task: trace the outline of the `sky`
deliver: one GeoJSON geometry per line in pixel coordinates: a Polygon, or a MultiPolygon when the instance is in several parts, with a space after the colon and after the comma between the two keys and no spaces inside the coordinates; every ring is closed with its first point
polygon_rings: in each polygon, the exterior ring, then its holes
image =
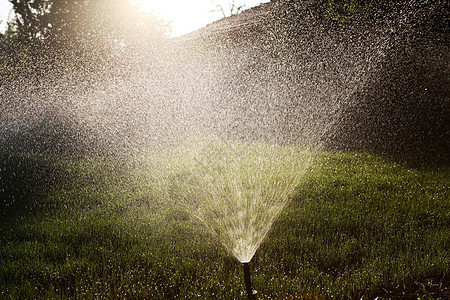
{"type": "MultiPolygon", "coordinates": [[[[217,6],[220,5],[228,15],[230,10],[229,5],[233,0],[146,0],[137,0],[142,2],[143,9],[155,11],[156,14],[163,19],[170,22],[172,29],[172,36],[179,36],[190,32],[205,26],[210,23],[223,17],[222,11],[221,13],[217,6]]],[[[6,0],[0,0],[0,31],[4,32],[8,15],[11,9],[11,4],[6,0]]],[[[266,2],[270,2],[270,0],[234,0],[236,6],[245,5],[245,8],[250,8],[266,2]]]]}
{"type": "Polygon", "coordinates": [[[0,0],[0,32],[4,32],[6,28],[6,21],[8,17],[10,11],[12,7],[12,5],[6,0],[0,0]]]}

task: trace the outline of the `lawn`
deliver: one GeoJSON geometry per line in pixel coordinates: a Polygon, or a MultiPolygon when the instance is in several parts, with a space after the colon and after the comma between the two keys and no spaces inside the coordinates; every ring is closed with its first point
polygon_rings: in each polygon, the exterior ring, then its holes
{"type": "MultiPolygon", "coordinates": [[[[152,164],[164,162],[164,158],[144,155],[135,160],[128,157],[82,157],[9,153],[2,153],[0,159],[0,299],[62,298],[191,299],[246,299],[241,265],[219,241],[169,193],[170,179],[154,176],[152,164]]],[[[450,167],[416,169],[367,153],[319,152],[251,261],[252,279],[258,299],[285,299],[372,298],[379,297],[436,299],[449,297],[450,242],[450,167]]]]}

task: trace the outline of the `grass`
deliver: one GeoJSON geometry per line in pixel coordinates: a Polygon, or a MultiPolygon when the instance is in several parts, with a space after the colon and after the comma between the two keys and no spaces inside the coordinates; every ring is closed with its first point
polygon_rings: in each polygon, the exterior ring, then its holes
{"type": "MultiPolygon", "coordinates": [[[[201,224],[187,213],[166,191],[168,182],[152,180],[144,161],[113,158],[83,158],[4,153],[0,155],[0,299],[61,298],[193,299],[243,299],[245,290],[241,266],[201,224]]],[[[450,167],[435,169],[412,169],[380,157],[363,153],[324,152],[319,154],[315,165],[298,186],[296,193],[282,212],[251,262],[253,286],[258,292],[258,299],[312,299],[376,297],[436,299],[448,297],[450,258],[450,167]]]]}

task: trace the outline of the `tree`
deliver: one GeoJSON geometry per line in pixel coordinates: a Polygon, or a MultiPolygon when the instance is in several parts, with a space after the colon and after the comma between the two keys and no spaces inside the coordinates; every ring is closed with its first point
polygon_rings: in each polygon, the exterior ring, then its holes
{"type": "Polygon", "coordinates": [[[349,22],[362,13],[370,10],[374,4],[374,0],[327,0],[325,16],[326,17],[340,23],[347,23],[349,22]]]}
{"type": "MultiPolygon", "coordinates": [[[[109,145],[110,141],[102,138],[107,135],[105,127],[113,122],[105,117],[98,133],[92,131],[99,122],[96,118],[94,123],[86,112],[90,110],[92,101],[98,101],[98,106],[111,107],[112,119],[120,117],[120,109],[128,111],[124,115],[137,111],[131,101],[143,96],[128,87],[136,81],[137,71],[142,71],[147,75],[157,68],[161,69],[162,59],[156,53],[167,37],[168,26],[151,13],[140,11],[137,6],[127,0],[9,0],[13,5],[14,15],[6,33],[0,37],[0,129],[0,148],[10,151],[22,150],[31,151],[94,151],[98,145],[109,145]],[[126,86],[126,91],[118,96],[120,87],[126,86]],[[110,93],[105,96],[104,89],[110,93]]],[[[112,124],[133,133],[132,122],[137,121],[133,118],[112,124]]]]}
{"type": "Polygon", "coordinates": [[[210,12],[219,12],[222,14],[223,18],[228,17],[232,15],[240,13],[241,11],[246,9],[247,7],[245,3],[245,1],[240,1],[232,0],[231,2],[225,3],[220,3],[216,1],[212,1],[215,8],[210,12]]]}
{"type": "Polygon", "coordinates": [[[116,0],[114,1],[102,0],[69,1],[65,0],[10,0],[15,14],[14,23],[17,31],[25,37],[33,39],[39,38],[43,39],[63,33],[72,35],[76,33],[91,34],[99,34],[107,32],[121,33],[121,38],[133,31],[138,30],[145,25],[149,32],[161,34],[167,33],[167,27],[151,13],[142,11],[132,2],[125,0],[116,0]],[[125,35],[123,31],[128,31],[125,35]]]}
{"type": "Polygon", "coordinates": [[[151,13],[142,11],[133,3],[127,0],[92,0],[78,1],[56,0],[10,0],[15,14],[10,26],[8,39],[14,39],[15,43],[20,45],[31,61],[30,66],[37,66],[36,60],[44,59],[53,61],[52,65],[60,63],[73,63],[78,65],[88,63],[92,67],[93,63],[102,64],[124,52],[128,55],[130,50],[145,47],[166,36],[168,32],[168,25],[151,13]]]}

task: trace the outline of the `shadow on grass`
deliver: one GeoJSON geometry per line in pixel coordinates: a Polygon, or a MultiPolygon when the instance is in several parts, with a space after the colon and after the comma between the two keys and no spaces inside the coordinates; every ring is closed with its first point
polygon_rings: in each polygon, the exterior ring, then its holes
{"type": "Polygon", "coordinates": [[[60,185],[68,178],[68,174],[54,164],[49,157],[19,153],[0,153],[0,215],[4,220],[29,214],[31,212],[39,212],[42,208],[39,203],[42,198],[56,186],[60,185]]]}

